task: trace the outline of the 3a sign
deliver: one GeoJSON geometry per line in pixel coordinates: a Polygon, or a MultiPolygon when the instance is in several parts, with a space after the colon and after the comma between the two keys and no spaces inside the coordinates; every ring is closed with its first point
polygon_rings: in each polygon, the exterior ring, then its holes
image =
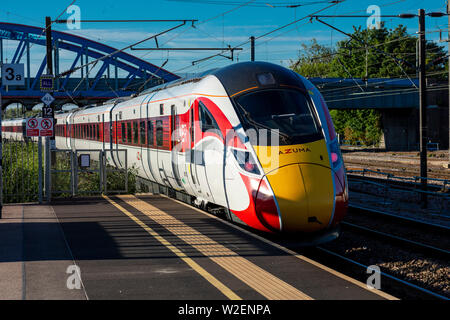
{"type": "Polygon", "coordinates": [[[54,133],[54,120],[50,118],[29,118],[26,122],[26,133],[27,137],[52,137],[54,133]]]}
{"type": "Polygon", "coordinates": [[[24,68],[24,64],[3,64],[1,69],[2,77],[2,84],[6,86],[21,86],[25,85],[24,68]]]}

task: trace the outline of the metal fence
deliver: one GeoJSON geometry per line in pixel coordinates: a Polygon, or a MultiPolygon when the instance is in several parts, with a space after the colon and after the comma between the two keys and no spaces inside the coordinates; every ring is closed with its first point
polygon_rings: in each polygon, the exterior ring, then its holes
{"type": "Polygon", "coordinates": [[[2,193],[2,202],[6,204],[51,201],[52,198],[65,198],[77,196],[122,193],[128,193],[129,174],[127,154],[127,150],[114,150],[115,154],[120,156],[123,160],[124,168],[118,168],[109,164],[106,155],[110,154],[110,150],[52,150],[49,157],[50,166],[47,173],[50,177],[49,184],[44,184],[46,177],[44,146],[42,140],[38,142],[30,140],[23,141],[3,140],[2,141],[3,146],[2,151],[3,160],[2,173],[3,178],[2,193]],[[86,166],[82,166],[79,160],[81,155],[89,155],[89,162],[86,166]]]}
{"type": "Polygon", "coordinates": [[[15,203],[36,202],[42,200],[42,179],[43,175],[42,166],[42,144],[30,140],[24,141],[4,140],[2,142],[3,164],[2,168],[3,180],[3,203],[15,203]]]}
{"type": "Polygon", "coordinates": [[[72,197],[80,195],[91,195],[121,193],[128,193],[128,178],[129,172],[128,167],[127,150],[114,150],[115,154],[120,155],[122,159],[125,159],[123,168],[118,168],[109,164],[106,156],[111,150],[52,150],[51,165],[50,176],[51,174],[51,198],[72,197]],[[82,163],[81,157],[87,158],[87,163],[82,163]]]}

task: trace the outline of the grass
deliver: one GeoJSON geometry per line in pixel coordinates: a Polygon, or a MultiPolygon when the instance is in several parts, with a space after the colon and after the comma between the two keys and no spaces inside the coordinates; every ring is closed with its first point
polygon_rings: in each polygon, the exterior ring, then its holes
{"type": "Polygon", "coordinates": [[[38,147],[36,143],[12,142],[3,143],[3,203],[33,202],[38,200],[38,147]]]}
{"type": "MultiPolygon", "coordinates": [[[[16,203],[37,202],[39,189],[38,182],[38,148],[37,143],[29,142],[15,142],[9,141],[3,143],[3,203],[16,203]]],[[[52,173],[52,190],[61,192],[52,194],[52,198],[67,198],[72,196],[71,191],[71,171],[70,152],[56,152],[56,161],[53,162],[52,170],[60,171],[52,173]]],[[[132,194],[136,192],[136,182],[137,170],[134,168],[129,168],[127,172],[108,165],[107,168],[107,190],[116,191],[125,190],[125,175],[128,174],[128,193],[132,194]]],[[[101,194],[100,180],[100,176],[99,172],[92,172],[79,169],[78,174],[77,195],[97,194],[101,194]]],[[[98,170],[99,165],[99,161],[92,161],[89,170],[98,170]]]]}

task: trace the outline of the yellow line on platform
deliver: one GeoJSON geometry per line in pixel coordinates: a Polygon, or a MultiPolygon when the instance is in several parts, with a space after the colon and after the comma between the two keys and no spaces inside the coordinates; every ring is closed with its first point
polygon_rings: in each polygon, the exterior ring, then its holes
{"type": "Polygon", "coordinates": [[[273,300],[313,300],[309,296],[263,269],[231,250],[163,211],[146,202],[131,195],[117,196],[126,203],[138,210],[194,248],[226,270],[240,280],[268,299],[273,300]]]}
{"type": "Polygon", "coordinates": [[[399,300],[398,298],[380,290],[376,289],[370,288],[365,284],[344,274],[330,268],[324,265],[302,255],[298,254],[292,250],[282,246],[278,244],[253,233],[227,221],[222,220],[215,216],[206,212],[191,206],[181,201],[174,199],[168,197],[164,195],[160,195],[166,198],[205,215],[213,219],[220,221],[225,224],[238,230],[257,239],[281,250],[294,257],[304,261],[313,265],[340,278],[360,287],[361,288],[371,292],[384,298],[388,300],[399,300]]]}
{"type": "Polygon", "coordinates": [[[214,286],[220,291],[228,298],[231,300],[242,300],[241,298],[225,285],[203,268],[177,248],[147,225],[131,213],[116,202],[108,197],[104,195],[103,197],[110,203],[126,215],[162,244],[170,250],[186,263],[194,270],[214,286]]]}

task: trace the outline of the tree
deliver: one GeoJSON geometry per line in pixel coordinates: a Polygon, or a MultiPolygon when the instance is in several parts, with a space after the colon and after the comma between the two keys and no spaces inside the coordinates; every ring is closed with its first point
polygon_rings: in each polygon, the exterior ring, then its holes
{"type": "MultiPolygon", "coordinates": [[[[401,25],[389,30],[382,25],[380,29],[364,29],[355,26],[351,39],[341,41],[336,44],[336,48],[329,48],[318,44],[314,38],[310,45],[301,44],[302,49],[297,61],[291,63],[291,69],[306,77],[378,78],[404,78],[417,76],[416,61],[416,49],[417,37],[407,33],[407,28],[401,25]]],[[[361,141],[367,145],[378,144],[382,134],[380,111],[372,110],[332,110],[331,114],[337,131],[344,139],[354,143],[361,141]]],[[[448,65],[444,48],[428,40],[426,46],[426,53],[427,71],[430,76],[440,79],[446,79],[448,74],[448,65]]]]}
{"type": "Polygon", "coordinates": [[[300,52],[300,56],[298,60],[294,63],[293,61],[291,64],[291,68],[301,75],[305,75],[308,77],[330,77],[329,66],[333,59],[334,51],[330,48],[328,48],[317,43],[316,39],[312,39],[311,43],[309,46],[305,44],[301,44],[302,49],[300,52]]]}

